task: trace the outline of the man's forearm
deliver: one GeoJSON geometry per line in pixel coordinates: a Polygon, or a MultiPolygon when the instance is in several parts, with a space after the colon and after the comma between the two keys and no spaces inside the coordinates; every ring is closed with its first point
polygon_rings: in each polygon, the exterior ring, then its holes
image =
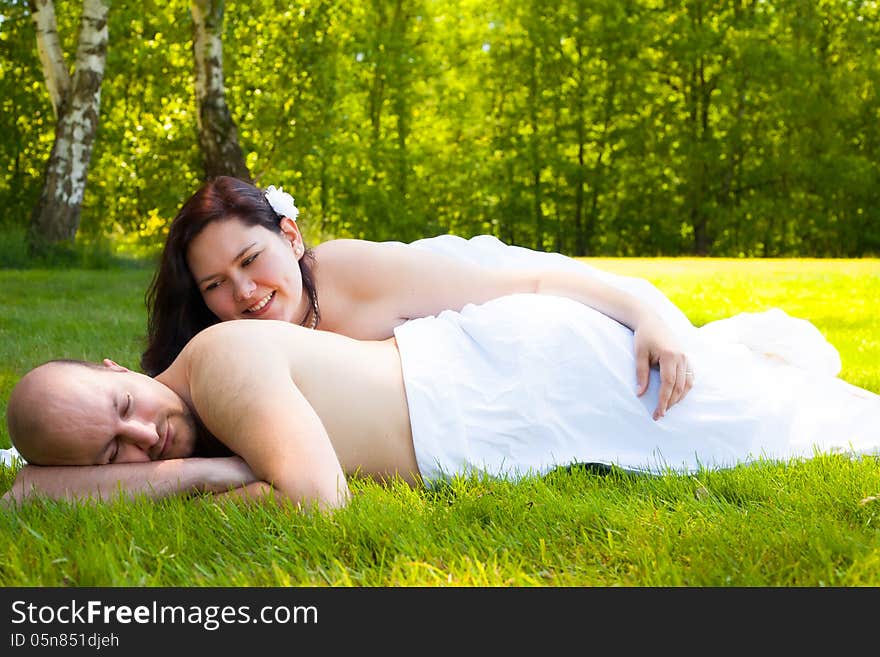
{"type": "Polygon", "coordinates": [[[275,494],[271,485],[263,481],[256,481],[246,485],[214,494],[214,499],[241,499],[251,502],[258,501],[271,494],[275,494]]]}
{"type": "Polygon", "coordinates": [[[255,479],[246,464],[237,457],[223,458],[192,458],[93,466],[25,466],[18,473],[12,487],[3,497],[4,501],[22,501],[33,495],[59,500],[108,500],[121,496],[130,500],[140,496],[156,499],[186,492],[220,492],[251,483],[255,479]]]}

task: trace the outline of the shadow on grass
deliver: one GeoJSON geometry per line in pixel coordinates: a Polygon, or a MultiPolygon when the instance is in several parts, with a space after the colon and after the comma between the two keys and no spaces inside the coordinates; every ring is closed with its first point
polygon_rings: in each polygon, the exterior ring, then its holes
{"type": "Polygon", "coordinates": [[[79,243],[65,242],[54,244],[46,244],[35,247],[28,244],[24,230],[16,229],[0,228],[0,269],[79,269],[96,270],[145,269],[155,266],[156,258],[140,258],[118,255],[110,241],[103,239],[96,239],[79,243]]]}

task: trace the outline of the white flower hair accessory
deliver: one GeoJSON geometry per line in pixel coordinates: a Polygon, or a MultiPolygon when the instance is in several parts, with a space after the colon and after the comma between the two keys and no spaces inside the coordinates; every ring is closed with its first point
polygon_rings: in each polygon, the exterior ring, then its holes
{"type": "Polygon", "coordinates": [[[267,187],[264,193],[265,198],[276,213],[282,217],[288,217],[296,222],[299,211],[295,205],[293,197],[289,194],[283,191],[283,187],[276,188],[275,186],[271,185],[267,187]]]}

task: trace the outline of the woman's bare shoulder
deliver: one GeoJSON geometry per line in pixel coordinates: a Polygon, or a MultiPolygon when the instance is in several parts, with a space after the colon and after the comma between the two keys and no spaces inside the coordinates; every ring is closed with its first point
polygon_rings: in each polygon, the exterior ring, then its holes
{"type": "Polygon", "coordinates": [[[324,326],[346,323],[345,317],[357,312],[359,306],[367,301],[384,295],[389,279],[405,275],[405,271],[399,266],[400,250],[406,248],[403,243],[381,242],[353,239],[334,239],[315,247],[316,266],[315,271],[319,294],[326,312],[324,326]],[[389,276],[389,269],[393,275],[389,276]]]}
{"type": "Polygon", "coordinates": [[[366,240],[349,238],[340,238],[326,241],[316,246],[312,249],[319,266],[328,265],[350,265],[354,259],[355,262],[366,259],[383,257],[390,251],[397,251],[401,249],[406,249],[407,245],[401,242],[378,242],[366,240]]]}

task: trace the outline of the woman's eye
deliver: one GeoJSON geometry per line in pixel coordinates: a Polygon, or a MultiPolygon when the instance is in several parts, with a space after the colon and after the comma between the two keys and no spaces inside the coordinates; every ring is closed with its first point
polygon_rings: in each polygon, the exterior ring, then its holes
{"type": "Polygon", "coordinates": [[[219,287],[220,283],[219,281],[216,281],[211,283],[205,287],[205,292],[210,291],[219,287]]]}
{"type": "Polygon", "coordinates": [[[243,267],[247,267],[249,265],[258,257],[259,253],[257,253],[248,257],[242,261],[242,265],[243,267]]]}
{"type": "Polygon", "coordinates": [[[123,416],[126,417],[131,414],[133,406],[133,398],[131,394],[127,392],[124,408],[123,416]]]}

